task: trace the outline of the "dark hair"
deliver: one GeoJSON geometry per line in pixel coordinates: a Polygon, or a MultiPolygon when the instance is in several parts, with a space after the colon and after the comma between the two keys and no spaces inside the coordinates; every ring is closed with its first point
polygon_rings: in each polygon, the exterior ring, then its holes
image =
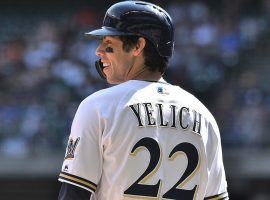
{"type": "MultiPolygon", "coordinates": [[[[153,43],[148,40],[149,39],[144,38],[146,41],[146,43],[143,54],[144,58],[145,58],[144,63],[149,69],[151,71],[157,71],[157,70],[163,74],[165,71],[168,65],[168,58],[159,55],[159,54],[156,47],[155,47],[153,43]]],[[[133,48],[135,47],[137,43],[140,36],[119,36],[120,39],[123,43],[123,50],[127,52],[128,52],[133,48]]]]}

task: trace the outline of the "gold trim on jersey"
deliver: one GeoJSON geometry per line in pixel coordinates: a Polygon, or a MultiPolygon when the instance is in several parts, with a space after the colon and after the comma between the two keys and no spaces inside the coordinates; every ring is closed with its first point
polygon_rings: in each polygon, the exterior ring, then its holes
{"type": "Polygon", "coordinates": [[[98,186],[94,183],[90,181],[74,175],[63,172],[61,172],[59,176],[59,179],[61,179],[69,181],[76,184],[80,185],[89,189],[94,192],[96,191],[97,187],[98,186]]]}
{"type": "Polygon", "coordinates": [[[229,199],[228,194],[228,192],[226,192],[216,195],[208,197],[205,197],[204,200],[228,200],[229,199]]]}

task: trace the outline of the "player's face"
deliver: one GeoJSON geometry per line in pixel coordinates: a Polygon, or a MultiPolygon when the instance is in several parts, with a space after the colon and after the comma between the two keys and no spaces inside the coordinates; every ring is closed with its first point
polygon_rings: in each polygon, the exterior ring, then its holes
{"type": "Polygon", "coordinates": [[[96,55],[100,57],[104,67],[103,71],[106,75],[107,82],[111,84],[118,84],[128,80],[128,78],[130,70],[134,64],[134,57],[132,51],[128,52],[124,51],[122,45],[123,47],[123,42],[118,38],[120,37],[112,36],[105,36],[101,41],[96,51],[96,55]]]}

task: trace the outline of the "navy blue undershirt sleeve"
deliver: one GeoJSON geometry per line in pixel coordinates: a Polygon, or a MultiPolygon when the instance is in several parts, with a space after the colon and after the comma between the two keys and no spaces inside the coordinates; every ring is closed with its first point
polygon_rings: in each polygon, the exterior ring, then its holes
{"type": "Polygon", "coordinates": [[[74,185],[63,182],[61,186],[60,192],[59,193],[58,200],[90,200],[91,194],[92,193],[86,190],[81,188],[74,185]]]}

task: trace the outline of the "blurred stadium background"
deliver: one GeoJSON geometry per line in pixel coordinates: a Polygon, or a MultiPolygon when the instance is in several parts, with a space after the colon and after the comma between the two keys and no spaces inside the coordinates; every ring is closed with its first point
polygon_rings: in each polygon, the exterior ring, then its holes
{"type": "MultiPolygon", "coordinates": [[[[72,120],[80,101],[90,94],[109,85],[100,80],[94,68],[96,42],[85,40],[84,32],[101,25],[105,10],[116,0],[75,0],[19,1],[12,0],[0,3],[0,169],[0,200],[45,200],[56,199],[60,185],[56,180],[61,166],[72,120]]],[[[270,53],[270,0],[160,0],[151,0],[167,9],[176,23],[175,43],[175,52],[166,75],[167,80],[182,87],[196,95],[201,101],[207,105],[216,118],[220,127],[224,153],[224,159],[231,199],[264,200],[270,199],[270,95],[270,53]]]]}

